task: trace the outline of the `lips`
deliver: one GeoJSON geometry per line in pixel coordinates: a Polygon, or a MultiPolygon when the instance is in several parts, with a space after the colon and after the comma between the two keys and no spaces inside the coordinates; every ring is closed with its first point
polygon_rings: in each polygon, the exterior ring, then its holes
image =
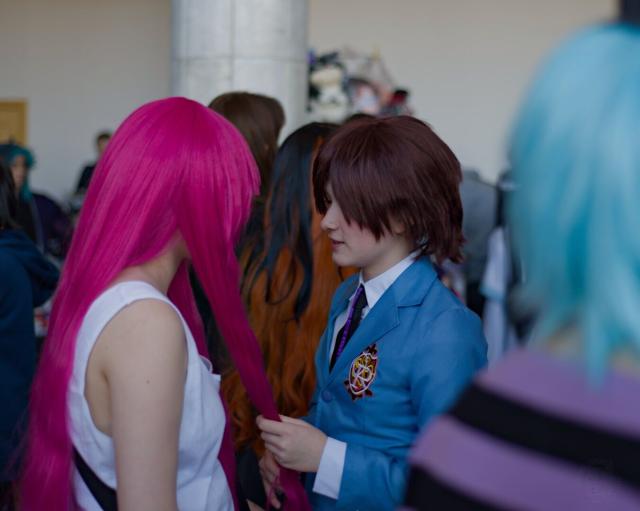
{"type": "Polygon", "coordinates": [[[340,246],[344,244],[344,242],[339,241],[332,239],[331,240],[333,250],[335,250],[340,246]]]}

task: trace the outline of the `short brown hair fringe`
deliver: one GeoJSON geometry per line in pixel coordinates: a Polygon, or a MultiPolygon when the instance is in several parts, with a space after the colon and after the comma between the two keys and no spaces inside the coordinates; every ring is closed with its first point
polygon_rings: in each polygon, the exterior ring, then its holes
{"type": "Polygon", "coordinates": [[[347,221],[356,221],[360,227],[369,229],[377,239],[391,229],[391,219],[400,222],[406,230],[408,235],[423,252],[441,262],[447,258],[459,263],[462,259],[461,247],[464,241],[462,233],[462,207],[458,188],[462,177],[459,161],[451,150],[426,123],[409,116],[398,116],[380,119],[364,119],[345,125],[338,130],[321,149],[314,163],[313,176],[314,194],[317,208],[322,215],[328,210],[327,184],[331,184],[333,193],[347,221]]]}

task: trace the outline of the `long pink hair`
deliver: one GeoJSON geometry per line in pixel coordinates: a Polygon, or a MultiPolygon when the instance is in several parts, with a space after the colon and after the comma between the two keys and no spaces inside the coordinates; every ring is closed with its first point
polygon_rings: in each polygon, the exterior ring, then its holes
{"type": "MultiPolygon", "coordinates": [[[[196,102],[182,98],[169,98],[148,103],[132,113],[116,131],[93,176],[54,301],[49,333],[32,390],[27,448],[21,491],[21,504],[24,511],[66,510],[74,506],[71,489],[72,447],[68,429],[67,394],[73,363],[77,332],[90,305],[125,268],[145,262],[160,254],[178,230],[187,244],[194,268],[210,302],[223,337],[230,340],[228,348],[252,400],[265,417],[277,419],[277,412],[263,368],[260,350],[246,319],[238,287],[239,274],[234,245],[249,215],[252,199],[259,187],[259,174],[244,140],[228,121],[196,102]]],[[[180,266],[167,294],[184,316],[194,335],[200,352],[206,355],[203,331],[189,284],[187,263],[180,266]]],[[[309,509],[304,491],[291,471],[283,471],[282,479],[291,509],[309,509]]],[[[220,456],[231,490],[235,493],[233,448],[228,421],[220,456]]]]}

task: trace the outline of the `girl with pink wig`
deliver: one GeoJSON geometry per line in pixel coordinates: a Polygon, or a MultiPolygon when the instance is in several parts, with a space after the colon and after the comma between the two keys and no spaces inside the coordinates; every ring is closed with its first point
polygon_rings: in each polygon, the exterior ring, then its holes
{"type": "MultiPolygon", "coordinates": [[[[21,490],[24,511],[83,509],[157,510],[238,510],[234,489],[233,448],[226,414],[218,391],[219,377],[210,373],[202,329],[188,281],[188,267],[192,264],[209,300],[218,324],[251,399],[261,412],[277,420],[276,408],[262,366],[259,348],[246,320],[238,288],[238,267],[233,247],[249,215],[252,199],[259,189],[259,173],[243,138],[230,123],[198,103],[182,98],[170,98],[146,104],[131,114],[116,132],[96,170],[86,198],[54,302],[49,333],[32,391],[27,451],[21,490]]],[[[294,472],[283,471],[281,477],[290,509],[308,509],[308,504],[294,472]]]]}

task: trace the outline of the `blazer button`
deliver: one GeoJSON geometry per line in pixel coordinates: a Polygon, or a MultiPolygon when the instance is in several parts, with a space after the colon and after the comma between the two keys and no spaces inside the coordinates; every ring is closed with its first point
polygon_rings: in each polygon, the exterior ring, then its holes
{"type": "Polygon", "coordinates": [[[321,395],[323,400],[327,402],[329,402],[333,400],[333,396],[331,392],[329,390],[325,389],[326,390],[323,390],[321,395]]]}

